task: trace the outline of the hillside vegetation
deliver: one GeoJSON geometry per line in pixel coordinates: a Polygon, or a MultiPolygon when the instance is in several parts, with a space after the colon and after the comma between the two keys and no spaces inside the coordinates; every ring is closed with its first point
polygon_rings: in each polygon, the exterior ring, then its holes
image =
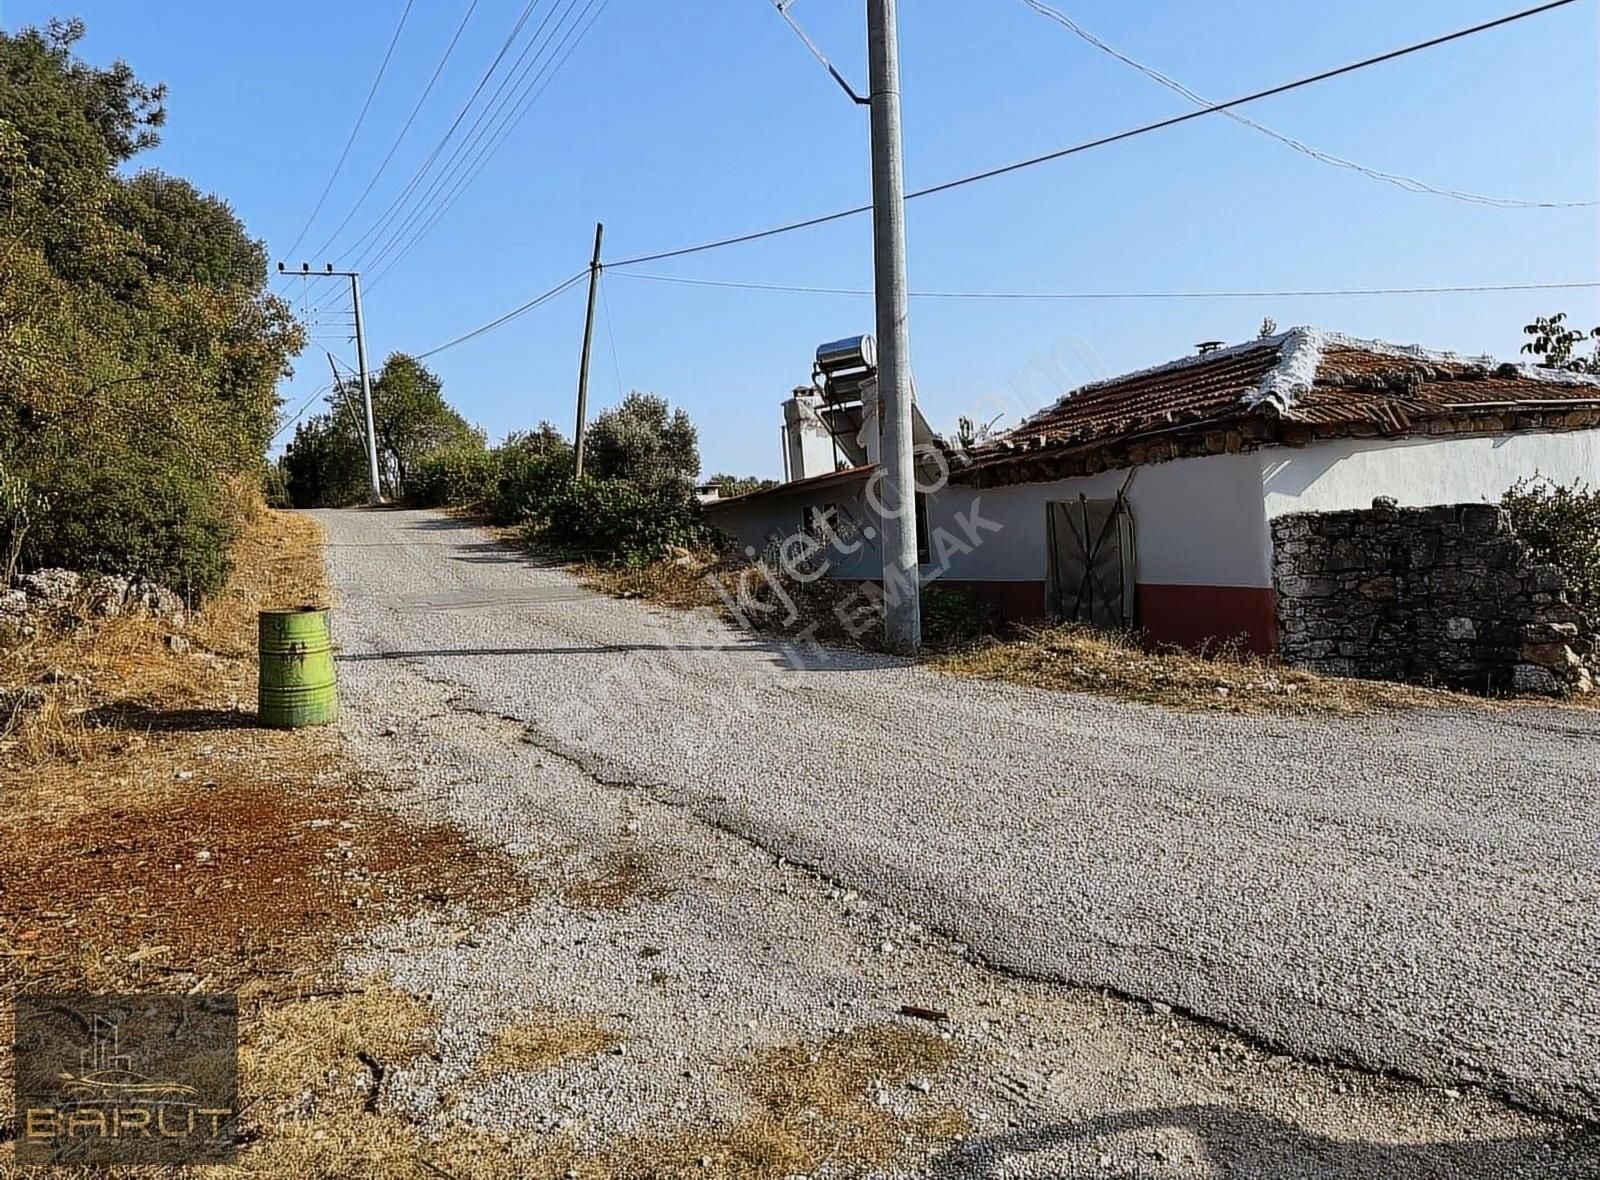
{"type": "Polygon", "coordinates": [[[286,303],[266,291],[267,256],[224,201],[157,170],[126,174],[121,168],[156,143],[165,118],[165,88],[141,82],[124,63],[96,69],[74,55],[85,26],[67,21],[0,35],[0,560],[0,578],[19,570],[56,566],[148,576],[195,600],[218,589],[226,579],[239,490],[257,483],[279,408],[275,387],[304,338],[286,303]]]}

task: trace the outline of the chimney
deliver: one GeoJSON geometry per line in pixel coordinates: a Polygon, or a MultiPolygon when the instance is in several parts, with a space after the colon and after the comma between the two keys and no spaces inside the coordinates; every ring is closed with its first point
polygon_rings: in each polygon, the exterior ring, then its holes
{"type": "Polygon", "coordinates": [[[1225,342],[1220,340],[1211,340],[1198,343],[1196,346],[1198,355],[1206,355],[1218,351],[1224,347],[1225,342]]]}

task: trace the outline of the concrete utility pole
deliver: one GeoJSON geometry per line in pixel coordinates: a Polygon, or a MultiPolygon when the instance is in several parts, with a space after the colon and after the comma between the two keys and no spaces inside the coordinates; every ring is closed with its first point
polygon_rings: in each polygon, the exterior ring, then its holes
{"type": "Polygon", "coordinates": [[[591,350],[598,289],[602,269],[601,258],[604,225],[597,223],[590,271],[587,312],[582,348],[577,400],[574,450],[575,476],[583,475],[587,395],[591,350]]]}
{"type": "Polygon", "coordinates": [[[364,407],[366,436],[369,468],[369,505],[377,505],[382,503],[380,476],[376,447],[375,426],[370,386],[359,277],[359,272],[348,272],[352,289],[359,375],[364,407]]]}
{"type": "MultiPolygon", "coordinates": [[[[279,274],[298,273],[308,278],[312,275],[346,277],[351,283],[360,385],[364,404],[365,432],[369,470],[369,505],[382,504],[380,473],[377,455],[374,419],[367,360],[364,325],[358,272],[335,271],[331,263],[326,264],[322,272],[312,272],[308,263],[302,263],[299,272],[288,272],[284,263],[278,262],[279,274]]],[[[337,372],[335,368],[335,384],[339,384],[337,372]]],[[[330,353],[330,365],[334,361],[330,353]]]]}
{"type": "Polygon", "coordinates": [[[883,477],[881,484],[886,645],[892,651],[913,655],[920,647],[922,638],[917,540],[912,398],[909,359],[907,273],[896,0],[867,0],[868,22],[877,341],[879,350],[878,387],[883,477]]]}

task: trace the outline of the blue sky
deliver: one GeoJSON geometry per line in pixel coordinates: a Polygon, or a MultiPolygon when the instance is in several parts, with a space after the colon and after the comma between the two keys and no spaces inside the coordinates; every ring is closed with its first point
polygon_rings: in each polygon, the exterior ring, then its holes
{"type": "MultiPolygon", "coordinates": [[[[427,349],[498,316],[586,265],[596,219],[606,221],[609,258],[652,252],[858,204],[869,198],[866,113],[851,106],[765,0],[665,4],[611,0],[596,26],[464,195],[366,299],[371,353],[427,349]]],[[[1505,210],[1416,194],[1317,162],[1219,116],[910,205],[910,271],[913,290],[1084,291],[1286,289],[1592,280],[1600,277],[1597,209],[1505,210]]],[[[400,14],[402,0],[255,4],[2,0],[0,21],[7,29],[65,14],[86,18],[88,59],[121,58],[172,89],[163,145],[140,159],[225,196],[280,258],[312,209],[355,119],[400,14]]],[[[1251,117],[1326,151],[1453,189],[1543,201],[1597,198],[1597,4],[1588,0],[1528,21],[1249,107],[1251,117]]],[[[1019,414],[1072,382],[1172,359],[1202,340],[1249,338],[1264,316],[1441,348],[1515,356],[1524,322],[1554,309],[1600,323],[1600,296],[1594,290],[1352,298],[1287,297],[1157,302],[914,301],[912,358],[924,413],[940,427],[966,412],[1019,414]]],[[[906,167],[913,188],[1187,110],[1185,101],[1014,0],[928,0],[901,5],[906,167]]],[[[590,405],[601,409],[629,388],[653,390],[686,407],[700,426],[705,469],[778,474],[778,401],[807,377],[817,342],[873,328],[870,298],[674,286],[609,271],[594,361],[590,405]]],[[[1218,100],[1512,11],[1516,0],[1360,0],[1323,4],[1060,1],[1057,5],[1111,44],[1218,100]]],[[[581,285],[536,311],[435,358],[451,400],[493,436],[549,418],[569,431],[583,313],[581,285]]],[[[417,0],[361,134],[297,262],[342,221],[409,113],[470,0],[417,0]]],[[[870,286],[870,223],[862,219],[638,269],[651,275],[800,285],[870,286]]],[[[453,119],[522,10],[524,0],[480,0],[442,77],[374,193],[330,251],[335,259],[385,209],[453,119]]],[[[863,4],[798,0],[793,10],[846,74],[864,83],[863,4]]],[[[283,391],[291,408],[326,378],[327,360],[313,347],[283,391]]]]}

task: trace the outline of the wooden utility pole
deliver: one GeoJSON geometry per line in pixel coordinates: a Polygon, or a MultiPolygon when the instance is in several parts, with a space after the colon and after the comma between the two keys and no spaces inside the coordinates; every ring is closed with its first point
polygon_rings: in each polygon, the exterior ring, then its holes
{"type": "Polygon", "coordinates": [[[598,290],[602,267],[601,258],[604,226],[597,223],[590,272],[586,322],[583,339],[577,398],[574,450],[576,476],[583,475],[587,393],[592,341],[598,290]]]}

